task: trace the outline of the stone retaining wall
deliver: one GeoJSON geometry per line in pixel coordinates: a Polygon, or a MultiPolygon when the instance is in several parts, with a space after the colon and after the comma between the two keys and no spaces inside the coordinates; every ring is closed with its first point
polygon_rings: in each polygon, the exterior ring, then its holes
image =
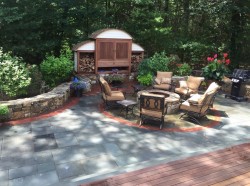
{"type": "Polygon", "coordinates": [[[69,87],[70,83],[64,83],[55,88],[51,91],[34,97],[21,99],[6,101],[0,101],[0,104],[5,105],[7,105],[9,109],[9,115],[6,117],[0,116],[0,121],[2,120],[6,121],[10,120],[14,120],[24,118],[40,115],[40,114],[55,110],[56,109],[64,105],[68,100],[70,96],[70,91],[69,87]]]}

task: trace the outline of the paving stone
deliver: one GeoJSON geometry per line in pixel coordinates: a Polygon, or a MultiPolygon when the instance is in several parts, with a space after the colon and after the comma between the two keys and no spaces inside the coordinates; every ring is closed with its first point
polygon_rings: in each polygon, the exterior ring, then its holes
{"type": "Polygon", "coordinates": [[[60,149],[52,150],[53,157],[55,162],[55,164],[65,163],[67,162],[80,160],[86,158],[83,151],[80,146],[71,146],[73,147],[68,147],[60,149]]]}
{"type": "Polygon", "coordinates": [[[116,156],[120,155],[124,153],[115,143],[105,143],[104,146],[107,152],[108,153],[112,155],[112,156],[116,156]]]}
{"type": "Polygon", "coordinates": [[[84,169],[86,172],[86,174],[91,174],[105,172],[112,171],[118,167],[116,163],[112,157],[110,156],[104,155],[100,155],[95,157],[89,158],[82,160],[84,168],[84,169]]]}
{"type": "Polygon", "coordinates": [[[84,175],[85,174],[83,164],[84,163],[80,160],[78,161],[69,162],[65,163],[56,165],[56,169],[58,174],[59,179],[63,179],[71,177],[80,175],[84,175]]]}
{"type": "Polygon", "coordinates": [[[39,121],[35,121],[31,122],[31,126],[33,130],[35,128],[46,127],[50,127],[51,125],[51,124],[50,120],[37,120],[39,121]]]}
{"type": "Polygon", "coordinates": [[[48,126],[44,127],[40,127],[32,128],[32,133],[34,136],[43,135],[49,134],[53,133],[52,127],[51,126],[48,126]]]}
{"type": "Polygon", "coordinates": [[[77,134],[76,137],[79,145],[84,146],[88,146],[102,144],[105,142],[105,138],[102,135],[98,134],[93,134],[95,135],[91,134],[86,135],[84,134],[77,134]]]}
{"type": "Polygon", "coordinates": [[[15,179],[9,181],[9,186],[43,186],[55,184],[59,182],[59,180],[56,171],[50,171],[52,172],[41,173],[30,176],[23,177],[15,179]]]}
{"type": "Polygon", "coordinates": [[[54,134],[47,134],[43,135],[39,135],[34,137],[34,151],[37,152],[46,150],[51,149],[56,149],[58,147],[56,142],[55,139],[54,134]]]}
{"type": "Polygon", "coordinates": [[[13,179],[23,177],[25,176],[29,176],[37,173],[37,166],[24,166],[26,167],[22,167],[14,169],[10,169],[9,172],[9,179],[13,179]]]}
{"type": "Polygon", "coordinates": [[[107,152],[103,146],[101,145],[96,145],[92,146],[86,146],[82,149],[84,153],[85,156],[88,157],[98,156],[99,155],[106,154],[107,152]]]}
{"type": "Polygon", "coordinates": [[[51,163],[47,163],[39,164],[37,165],[38,173],[42,173],[51,171],[55,170],[55,167],[54,162],[49,162],[51,163]]]}
{"type": "Polygon", "coordinates": [[[118,166],[121,167],[128,165],[129,165],[141,162],[148,160],[148,159],[143,156],[140,156],[136,154],[122,154],[120,155],[114,157],[114,158],[118,166]]]}
{"type": "Polygon", "coordinates": [[[0,171],[0,185],[3,186],[8,186],[8,171],[7,170],[5,171],[0,171]]]}
{"type": "Polygon", "coordinates": [[[54,132],[55,139],[67,137],[73,137],[76,135],[74,133],[70,132],[56,132],[55,134],[54,132]]]}
{"type": "Polygon", "coordinates": [[[59,148],[64,147],[77,145],[78,143],[77,139],[73,136],[65,136],[67,137],[58,138],[57,137],[56,142],[59,148]]]}

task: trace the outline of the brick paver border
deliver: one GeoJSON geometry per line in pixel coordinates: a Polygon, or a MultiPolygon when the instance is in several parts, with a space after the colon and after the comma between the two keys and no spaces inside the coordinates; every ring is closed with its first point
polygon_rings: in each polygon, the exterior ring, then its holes
{"type": "Polygon", "coordinates": [[[227,185],[250,185],[250,143],[247,143],[216,151],[176,161],[131,172],[118,175],[104,180],[97,181],[90,183],[80,185],[83,186],[113,186],[128,185],[126,186],[141,185],[145,186],[160,185],[164,186],[179,185],[183,186],[190,185],[214,185],[218,186],[227,185]]]}

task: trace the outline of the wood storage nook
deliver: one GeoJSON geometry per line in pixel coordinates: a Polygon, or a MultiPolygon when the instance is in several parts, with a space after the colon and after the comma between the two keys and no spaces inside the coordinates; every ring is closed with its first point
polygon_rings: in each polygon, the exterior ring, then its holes
{"type": "Polygon", "coordinates": [[[119,73],[125,74],[129,74],[137,71],[139,63],[143,60],[144,50],[141,46],[132,42],[132,37],[124,31],[116,29],[104,29],[94,32],[89,38],[92,40],[82,42],[75,45],[73,48],[74,53],[75,71],[80,74],[103,74],[113,73],[114,70],[118,70],[119,73]]]}

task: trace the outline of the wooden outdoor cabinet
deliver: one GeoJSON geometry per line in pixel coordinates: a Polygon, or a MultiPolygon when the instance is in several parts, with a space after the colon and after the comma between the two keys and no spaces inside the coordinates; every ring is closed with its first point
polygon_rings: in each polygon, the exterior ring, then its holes
{"type": "Polygon", "coordinates": [[[137,44],[132,42],[132,37],[124,31],[115,29],[107,29],[103,30],[99,30],[93,33],[90,37],[93,40],[83,42],[78,44],[73,47],[75,54],[75,69],[77,73],[93,73],[97,74],[106,73],[104,74],[113,73],[115,69],[120,73],[128,74],[132,71],[135,71],[136,67],[135,67],[143,58],[144,49],[137,44]]]}
{"type": "Polygon", "coordinates": [[[96,48],[95,52],[96,60],[96,73],[106,72],[107,73],[112,72],[112,68],[120,70],[124,72],[124,73],[128,73],[130,72],[131,60],[131,47],[132,43],[131,40],[127,40],[107,39],[97,39],[96,42],[96,48]]]}

